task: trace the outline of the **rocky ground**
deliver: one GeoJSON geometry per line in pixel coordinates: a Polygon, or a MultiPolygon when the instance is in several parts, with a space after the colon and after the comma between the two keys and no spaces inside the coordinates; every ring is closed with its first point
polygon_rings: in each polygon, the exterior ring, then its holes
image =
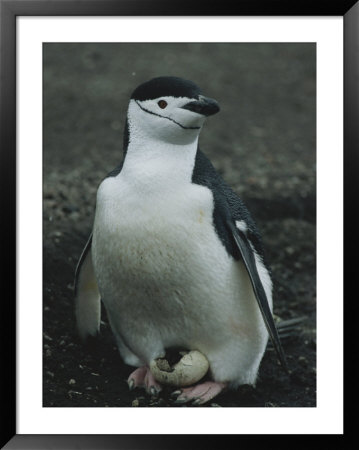
{"type": "Polygon", "coordinates": [[[76,334],[74,314],[73,285],[75,266],[92,226],[97,186],[105,175],[121,160],[123,128],[129,96],[137,85],[155,76],[174,75],[193,80],[202,87],[205,94],[218,100],[222,112],[208,120],[201,135],[200,145],[226,180],[247,204],[261,231],[274,281],[274,313],[283,320],[298,317],[305,318],[293,333],[282,340],[291,372],[288,377],[281,369],[270,346],[262,362],[256,387],[242,386],[237,391],[223,393],[206,406],[315,407],[316,403],[316,137],[315,46],[311,44],[44,44],[44,142],[43,217],[44,225],[43,406],[110,406],[174,406],[167,389],[156,399],[139,390],[129,391],[126,380],[132,369],[121,361],[104,310],[99,338],[83,346],[76,334]]]}

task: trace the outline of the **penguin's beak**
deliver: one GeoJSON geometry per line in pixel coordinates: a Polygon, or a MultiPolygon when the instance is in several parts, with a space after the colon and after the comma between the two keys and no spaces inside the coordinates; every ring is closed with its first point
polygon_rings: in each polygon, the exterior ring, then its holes
{"type": "Polygon", "coordinates": [[[192,101],[182,106],[182,109],[186,109],[197,113],[206,116],[210,116],[215,114],[219,112],[220,108],[216,100],[200,95],[199,96],[198,100],[194,101],[192,101]]]}

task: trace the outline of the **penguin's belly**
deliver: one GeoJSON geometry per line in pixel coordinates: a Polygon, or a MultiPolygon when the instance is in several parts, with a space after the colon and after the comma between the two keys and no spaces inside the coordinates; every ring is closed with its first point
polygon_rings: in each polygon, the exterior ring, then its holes
{"type": "Polygon", "coordinates": [[[145,192],[140,195],[115,178],[108,178],[101,184],[98,194],[92,249],[94,267],[102,299],[105,305],[114,332],[141,361],[146,362],[163,354],[165,348],[176,346],[199,349],[210,358],[209,354],[231,345],[231,341],[262,343],[265,333],[247,274],[242,263],[234,261],[227,253],[216,233],[212,222],[213,202],[211,191],[203,186],[189,184],[171,193],[163,191],[159,194],[145,192]]]}

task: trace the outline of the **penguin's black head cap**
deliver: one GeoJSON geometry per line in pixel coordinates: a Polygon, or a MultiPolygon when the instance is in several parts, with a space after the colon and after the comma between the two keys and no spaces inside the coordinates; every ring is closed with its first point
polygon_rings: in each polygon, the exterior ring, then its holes
{"type": "Polygon", "coordinates": [[[142,84],[135,89],[131,96],[131,99],[142,101],[154,99],[165,96],[182,97],[192,98],[197,100],[202,93],[201,89],[192,81],[172,76],[160,76],[152,79],[142,84]]]}
{"type": "Polygon", "coordinates": [[[141,140],[145,135],[147,144],[151,140],[158,142],[164,142],[179,145],[185,145],[195,142],[198,138],[201,129],[207,117],[219,111],[218,103],[214,100],[203,95],[200,89],[194,82],[177,77],[169,76],[161,76],[150,80],[137,87],[132,94],[128,107],[126,131],[128,137],[125,141],[125,148],[127,140],[134,141],[136,135],[141,140]]]}

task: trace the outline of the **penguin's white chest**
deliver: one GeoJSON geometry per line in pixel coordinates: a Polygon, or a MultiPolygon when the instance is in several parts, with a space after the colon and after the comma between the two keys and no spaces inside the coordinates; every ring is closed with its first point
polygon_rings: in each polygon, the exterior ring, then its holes
{"type": "Polygon", "coordinates": [[[148,190],[129,184],[119,177],[106,179],[99,188],[93,238],[94,263],[100,287],[107,302],[115,301],[109,298],[114,285],[125,297],[150,296],[158,289],[165,291],[183,290],[185,285],[192,284],[195,276],[211,278],[211,267],[217,258],[228,260],[228,257],[214,230],[212,222],[213,202],[211,191],[204,187],[188,183],[176,187],[148,190]]]}

